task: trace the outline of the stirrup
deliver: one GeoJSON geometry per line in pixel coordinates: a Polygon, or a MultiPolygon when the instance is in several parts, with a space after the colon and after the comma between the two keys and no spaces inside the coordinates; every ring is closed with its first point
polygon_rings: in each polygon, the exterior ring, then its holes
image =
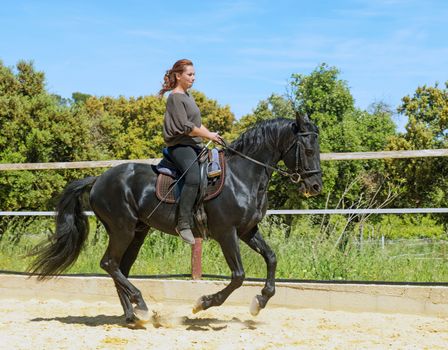
{"type": "Polygon", "coordinates": [[[221,175],[221,168],[219,158],[219,154],[218,150],[215,148],[210,151],[209,156],[209,162],[207,166],[207,176],[210,178],[216,177],[221,175]]]}
{"type": "Polygon", "coordinates": [[[221,170],[220,166],[218,162],[211,162],[208,164],[208,168],[207,175],[209,178],[217,177],[221,175],[221,170]]]}
{"type": "Polygon", "coordinates": [[[180,237],[187,243],[191,245],[194,245],[195,243],[195,239],[192,230],[189,228],[181,228],[176,227],[175,230],[180,237]]]}

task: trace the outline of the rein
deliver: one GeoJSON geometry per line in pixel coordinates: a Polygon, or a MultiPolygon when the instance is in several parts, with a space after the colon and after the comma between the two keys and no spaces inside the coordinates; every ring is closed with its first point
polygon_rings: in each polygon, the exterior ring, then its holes
{"type": "MultiPolygon", "coordinates": [[[[300,157],[300,148],[301,144],[298,138],[296,142],[289,146],[285,153],[286,155],[296,144],[296,165],[294,173],[292,173],[286,170],[276,167],[270,165],[259,161],[248,156],[242,153],[227,145],[227,144],[223,139],[221,145],[225,148],[233,152],[241,157],[246,159],[254,163],[262,166],[266,168],[271,170],[276,171],[282,175],[287,177],[294,183],[299,183],[303,180],[303,176],[321,173],[321,169],[306,170],[300,169],[301,158],[300,157]]],[[[303,133],[298,133],[297,136],[319,135],[314,132],[305,132],[303,133]]]]}

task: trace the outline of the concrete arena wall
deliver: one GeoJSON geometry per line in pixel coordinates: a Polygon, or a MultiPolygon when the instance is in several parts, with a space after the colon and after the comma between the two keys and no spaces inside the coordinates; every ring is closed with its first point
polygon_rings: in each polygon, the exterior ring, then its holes
{"type": "MultiPolygon", "coordinates": [[[[335,284],[291,283],[277,283],[276,294],[267,306],[276,306],[292,308],[309,308],[336,311],[399,313],[444,317],[448,317],[448,287],[438,286],[405,286],[383,285],[335,284]]],[[[102,301],[119,302],[112,279],[107,277],[60,277],[44,282],[37,282],[36,278],[19,275],[0,275],[0,299],[31,299],[46,300],[50,299],[67,300],[79,300],[89,302],[102,301]]],[[[155,302],[174,302],[191,303],[192,307],[198,297],[216,292],[228,284],[228,281],[161,280],[143,279],[131,279],[132,283],[140,289],[148,305],[155,302]]],[[[263,284],[258,282],[246,282],[243,286],[234,292],[226,302],[230,304],[249,305],[253,297],[260,292],[263,284]]]]}

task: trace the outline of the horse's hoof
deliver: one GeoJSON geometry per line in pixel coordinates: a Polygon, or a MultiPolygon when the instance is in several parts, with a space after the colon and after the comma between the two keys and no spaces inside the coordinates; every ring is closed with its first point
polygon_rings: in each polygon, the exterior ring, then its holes
{"type": "Polygon", "coordinates": [[[192,310],[193,314],[195,314],[199,312],[200,311],[204,310],[202,302],[202,297],[201,297],[196,301],[195,305],[194,305],[192,310]]]}
{"type": "Polygon", "coordinates": [[[137,330],[146,329],[145,324],[147,322],[144,322],[140,320],[135,319],[135,320],[131,322],[127,322],[127,327],[130,329],[137,330]]]}
{"type": "Polygon", "coordinates": [[[144,310],[136,308],[134,308],[134,314],[138,319],[140,322],[144,322],[145,323],[150,321],[151,320],[151,316],[149,314],[148,310],[144,310]]]}
{"type": "Polygon", "coordinates": [[[261,309],[257,296],[255,296],[252,301],[250,307],[250,312],[252,316],[257,316],[259,313],[261,309]]]}

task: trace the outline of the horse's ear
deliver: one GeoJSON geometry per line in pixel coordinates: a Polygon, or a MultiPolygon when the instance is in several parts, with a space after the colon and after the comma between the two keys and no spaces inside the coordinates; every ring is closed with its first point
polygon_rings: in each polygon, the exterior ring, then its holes
{"type": "Polygon", "coordinates": [[[300,131],[304,131],[307,130],[306,125],[309,124],[310,121],[308,116],[306,113],[296,112],[296,123],[300,131]]]}
{"type": "Polygon", "coordinates": [[[297,122],[294,122],[292,125],[293,133],[296,134],[300,131],[299,126],[298,128],[297,122]]]}

